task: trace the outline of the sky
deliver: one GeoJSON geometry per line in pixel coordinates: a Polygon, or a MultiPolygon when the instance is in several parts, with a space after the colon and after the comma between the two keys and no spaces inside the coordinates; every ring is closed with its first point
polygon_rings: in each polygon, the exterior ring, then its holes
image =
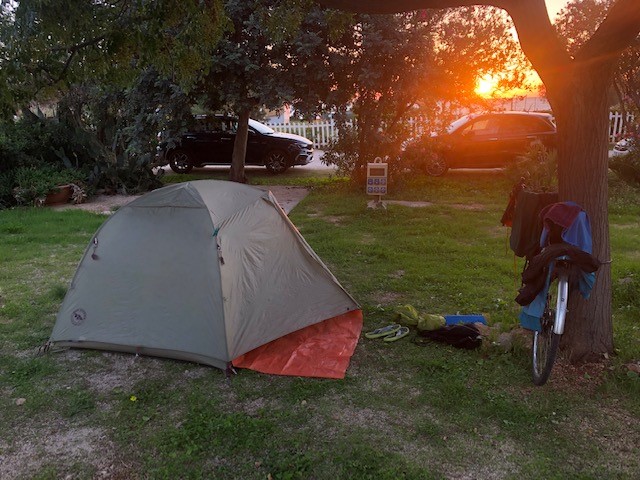
{"type": "MultiPolygon", "coordinates": [[[[482,96],[489,97],[495,95],[495,86],[497,79],[489,77],[478,78],[477,83],[476,92],[482,96]]],[[[549,17],[552,23],[554,22],[556,16],[559,12],[570,0],[545,0],[549,17]]],[[[513,89],[498,96],[501,96],[507,98],[517,95],[525,95],[533,93],[532,91],[519,89],[513,89]]],[[[532,71],[530,74],[530,82],[535,85],[540,83],[540,79],[536,73],[532,71]]],[[[517,37],[517,33],[514,28],[513,34],[517,37]]]]}
{"type": "Polygon", "coordinates": [[[545,0],[550,19],[553,22],[556,15],[564,6],[569,0],[545,0]]]}

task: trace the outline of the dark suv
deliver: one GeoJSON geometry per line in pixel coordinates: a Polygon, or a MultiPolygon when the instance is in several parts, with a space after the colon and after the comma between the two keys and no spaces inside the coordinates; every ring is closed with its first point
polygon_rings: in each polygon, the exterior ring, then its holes
{"type": "Polygon", "coordinates": [[[410,142],[402,154],[408,161],[422,165],[427,173],[434,176],[443,175],[450,168],[488,168],[503,167],[526,153],[533,142],[540,141],[548,148],[556,148],[556,128],[551,114],[524,112],[500,112],[496,113],[473,114],[462,117],[451,124],[442,135],[425,136],[410,142]]]}
{"type": "MultiPolygon", "coordinates": [[[[207,116],[196,119],[197,127],[182,135],[177,145],[171,147],[165,142],[159,146],[160,163],[167,161],[172,170],[178,173],[188,173],[195,167],[207,165],[230,165],[232,157],[238,122],[236,118],[227,116],[207,116]]],[[[245,165],[264,165],[271,173],[282,173],[292,166],[309,164],[313,156],[313,141],[301,136],[276,132],[269,127],[254,120],[249,120],[249,127],[245,165]]]]}

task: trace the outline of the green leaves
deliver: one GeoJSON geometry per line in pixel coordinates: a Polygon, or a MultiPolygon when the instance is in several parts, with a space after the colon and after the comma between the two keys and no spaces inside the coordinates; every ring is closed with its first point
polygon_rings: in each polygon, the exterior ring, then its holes
{"type": "Polygon", "coordinates": [[[139,0],[125,3],[114,0],[95,2],[71,2],[67,0],[24,0],[15,5],[5,5],[0,26],[0,64],[4,73],[0,77],[9,92],[2,100],[17,107],[24,101],[50,98],[73,83],[97,80],[124,84],[140,71],[151,65],[188,90],[206,71],[210,56],[220,36],[229,26],[219,0],[204,2],[196,0],[139,0]]]}

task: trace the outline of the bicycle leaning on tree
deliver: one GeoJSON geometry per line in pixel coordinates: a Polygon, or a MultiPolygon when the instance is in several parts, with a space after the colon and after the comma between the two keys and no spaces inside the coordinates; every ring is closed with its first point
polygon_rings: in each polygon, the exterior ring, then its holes
{"type": "Polygon", "coordinates": [[[557,194],[532,194],[521,185],[514,193],[503,219],[503,224],[511,224],[512,230],[510,245],[516,255],[526,257],[522,278],[522,286],[515,301],[522,306],[519,318],[522,326],[532,331],[532,377],[534,385],[544,385],[548,380],[555,362],[568,314],[569,295],[578,291],[584,298],[588,298],[595,281],[595,274],[601,263],[592,254],[592,241],[589,219],[585,211],[578,205],[572,202],[557,202],[557,194]]]}

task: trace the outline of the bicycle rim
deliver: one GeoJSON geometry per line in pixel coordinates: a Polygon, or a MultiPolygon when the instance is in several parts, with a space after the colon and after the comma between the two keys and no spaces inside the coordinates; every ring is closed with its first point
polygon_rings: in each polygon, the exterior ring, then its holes
{"type": "Polygon", "coordinates": [[[556,309],[559,286],[557,280],[550,286],[544,311],[541,321],[541,330],[538,332],[534,332],[532,344],[532,376],[534,384],[540,386],[545,384],[549,377],[557,355],[560,339],[560,335],[554,333],[553,330],[556,319],[556,309]]]}

